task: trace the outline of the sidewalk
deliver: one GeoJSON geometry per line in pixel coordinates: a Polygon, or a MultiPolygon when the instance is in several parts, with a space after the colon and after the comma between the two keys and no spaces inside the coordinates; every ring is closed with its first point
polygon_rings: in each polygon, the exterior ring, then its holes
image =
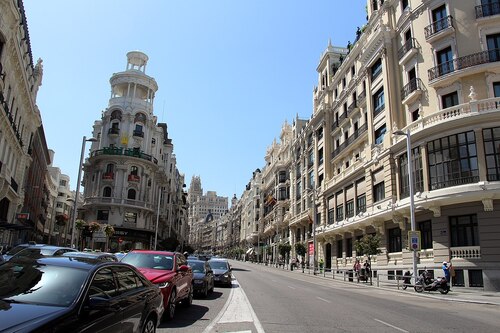
{"type": "MultiPolygon", "coordinates": [[[[461,287],[452,287],[448,294],[444,295],[436,291],[430,292],[425,291],[421,293],[416,293],[412,287],[405,290],[399,289],[396,284],[389,284],[385,283],[377,287],[375,281],[373,281],[373,285],[355,282],[345,281],[341,278],[335,278],[334,281],[347,284],[361,285],[370,288],[375,288],[384,289],[390,291],[404,293],[410,293],[416,296],[439,299],[448,301],[463,302],[495,305],[500,306],[500,292],[489,292],[478,289],[474,289],[461,287]]],[[[325,277],[322,273],[315,275],[313,274],[312,270],[305,269],[303,274],[301,268],[292,271],[287,268],[280,268],[271,265],[266,267],[272,268],[277,270],[289,272],[291,274],[301,274],[313,278],[329,280],[333,280],[331,273],[325,277]]]]}

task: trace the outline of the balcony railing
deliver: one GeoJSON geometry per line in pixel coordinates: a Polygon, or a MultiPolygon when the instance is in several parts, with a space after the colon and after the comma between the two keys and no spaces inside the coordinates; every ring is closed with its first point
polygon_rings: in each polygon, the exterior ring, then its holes
{"type": "Polygon", "coordinates": [[[139,182],[140,180],[140,176],[131,174],[129,174],[128,177],[128,181],[135,182],[139,182]]]}
{"type": "Polygon", "coordinates": [[[415,38],[410,38],[410,39],[406,41],[402,47],[398,50],[398,60],[401,60],[411,49],[416,48],[416,42],[415,38]]]}
{"type": "Polygon", "coordinates": [[[421,90],[423,86],[422,81],[421,82],[420,78],[415,78],[411,80],[410,81],[410,82],[403,87],[401,91],[402,99],[403,100],[407,98],[411,93],[417,90],[421,90]]]}
{"type": "Polygon", "coordinates": [[[428,71],[429,79],[431,81],[440,77],[447,74],[452,73],[456,71],[475,66],[487,63],[496,62],[500,61],[500,49],[493,49],[491,50],[483,51],[448,61],[441,64],[433,68],[428,71]]]}
{"type": "Polygon", "coordinates": [[[500,3],[498,2],[491,2],[491,3],[480,5],[475,7],[476,13],[476,18],[482,18],[500,14],[500,3]]]}
{"type": "Polygon", "coordinates": [[[366,97],[366,90],[363,90],[359,95],[357,99],[359,105],[360,105],[365,101],[366,97]]]}
{"type": "Polygon", "coordinates": [[[102,176],[102,179],[105,180],[113,180],[114,178],[114,173],[112,172],[106,172],[108,173],[104,173],[102,176]]]}
{"type": "Polygon", "coordinates": [[[459,177],[438,182],[433,182],[429,185],[431,185],[431,190],[441,189],[444,188],[461,185],[468,184],[476,183],[479,182],[479,176],[468,176],[464,177],[459,177]]]}
{"type": "Polygon", "coordinates": [[[480,259],[481,257],[481,251],[480,246],[467,246],[463,247],[451,247],[450,249],[451,255],[451,259],[457,258],[480,259]]]}
{"type": "Polygon", "coordinates": [[[348,116],[354,112],[357,107],[357,102],[355,99],[349,106],[347,109],[347,116],[348,116]]]}
{"type": "Polygon", "coordinates": [[[331,158],[333,158],[336,156],[344,149],[349,145],[354,142],[357,138],[367,130],[367,125],[366,123],[363,125],[350,136],[349,136],[347,140],[345,141],[331,153],[331,158]]]}
{"type": "Polygon", "coordinates": [[[109,128],[108,133],[108,134],[113,135],[119,135],[120,129],[118,128],[111,127],[113,128],[109,128]]]}
{"type": "Polygon", "coordinates": [[[134,200],[118,198],[106,197],[87,197],[84,201],[84,205],[93,204],[91,205],[100,204],[107,204],[128,205],[145,208],[151,210],[157,210],[155,204],[150,203],[143,201],[134,200]]]}
{"type": "Polygon", "coordinates": [[[426,40],[433,36],[442,31],[450,27],[453,27],[453,17],[450,15],[445,18],[436,21],[424,28],[426,40]]]}
{"type": "Polygon", "coordinates": [[[141,151],[139,151],[131,149],[127,149],[111,147],[107,147],[102,149],[93,151],[90,156],[93,157],[104,155],[121,155],[143,159],[158,164],[158,160],[152,156],[141,151]]]}

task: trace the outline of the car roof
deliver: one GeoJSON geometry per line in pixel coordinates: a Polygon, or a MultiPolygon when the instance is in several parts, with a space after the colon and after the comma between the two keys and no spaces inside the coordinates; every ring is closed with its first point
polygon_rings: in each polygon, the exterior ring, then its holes
{"type": "Polygon", "coordinates": [[[208,261],[196,259],[187,259],[188,263],[192,262],[193,263],[205,263],[208,261]]]}
{"type": "Polygon", "coordinates": [[[45,265],[65,267],[70,267],[82,269],[86,270],[90,270],[99,265],[107,263],[113,264],[117,264],[119,262],[104,262],[100,260],[92,258],[86,258],[66,257],[61,256],[57,257],[45,257],[37,259],[27,259],[27,257],[12,258],[9,262],[9,264],[22,263],[27,263],[28,260],[32,260],[37,262],[38,264],[45,265]]]}
{"type": "Polygon", "coordinates": [[[228,259],[224,258],[212,258],[207,261],[212,261],[212,262],[216,261],[223,262],[228,262],[228,259]]]}
{"type": "Polygon", "coordinates": [[[167,251],[149,250],[132,250],[127,253],[135,253],[152,254],[170,255],[174,255],[177,253],[175,252],[167,251]]]}
{"type": "Polygon", "coordinates": [[[88,252],[70,251],[72,252],[68,252],[61,254],[64,256],[78,256],[92,258],[96,258],[108,256],[109,257],[114,257],[116,258],[117,257],[113,254],[105,252],[88,252]]]}

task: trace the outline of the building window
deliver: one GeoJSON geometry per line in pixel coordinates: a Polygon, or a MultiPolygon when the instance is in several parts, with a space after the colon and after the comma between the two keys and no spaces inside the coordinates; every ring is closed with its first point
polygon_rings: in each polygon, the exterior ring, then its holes
{"type": "Polygon", "coordinates": [[[451,246],[454,247],[479,246],[479,238],[477,217],[476,213],[471,215],[457,216],[451,216],[449,219],[451,238],[451,246]]]}
{"type": "Polygon", "coordinates": [[[107,186],[109,187],[104,187],[103,192],[103,197],[111,197],[112,193],[112,191],[111,187],[107,186]]]}
{"type": "Polygon", "coordinates": [[[459,103],[458,97],[458,93],[456,91],[442,96],[441,98],[443,109],[444,109],[458,105],[459,103]]]}
{"type": "Polygon", "coordinates": [[[392,253],[395,252],[401,252],[402,250],[402,245],[401,230],[398,226],[397,228],[389,229],[388,232],[388,252],[392,253]]]}
{"type": "Polygon", "coordinates": [[[67,181],[65,180],[60,180],[60,181],[59,185],[63,187],[65,187],[67,183],[67,181]]]}
{"type": "Polygon", "coordinates": [[[319,149],[318,154],[318,164],[320,164],[320,166],[323,162],[323,147],[319,149]]]}
{"type": "Polygon", "coordinates": [[[334,216],[335,216],[334,212],[334,208],[330,208],[328,211],[328,224],[333,224],[334,222],[334,216]]]}
{"type": "Polygon", "coordinates": [[[138,175],[138,167],[134,166],[131,166],[131,170],[130,174],[136,176],[138,175]]]}
{"type": "Polygon", "coordinates": [[[469,277],[469,287],[484,287],[483,282],[483,277],[482,270],[473,269],[469,269],[468,271],[469,277]]]}
{"type": "MultiPolygon", "coordinates": [[[[494,82],[493,85],[494,97],[500,97],[500,82],[494,82]]],[[[499,6],[500,8],[500,5],[499,6]]]]}
{"type": "Polygon", "coordinates": [[[354,199],[352,199],[346,202],[346,217],[353,217],[354,215],[354,199]]]}
{"type": "Polygon", "coordinates": [[[356,201],[356,214],[360,214],[362,212],[366,212],[366,197],[365,193],[362,194],[357,196],[356,201]]]}
{"type": "Polygon", "coordinates": [[[137,213],[133,212],[125,212],[124,215],[124,223],[132,224],[136,224],[137,220],[137,213]]]}
{"type": "Polygon", "coordinates": [[[352,238],[347,238],[346,241],[346,256],[347,258],[352,257],[353,247],[353,243],[352,238]]]}
{"type": "Polygon", "coordinates": [[[113,173],[114,171],[114,165],[112,164],[107,164],[106,169],[106,171],[104,172],[109,173],[113,173]]]}
{"type": "Polygon", "coordinates": [[[278,182],[281,183],[285,183],[287,179],[287,176],[286,171],[280,171],[278,175],[278,182]]]}
{"type": "Polygon", "coordinates": [[[500,127],[483,129],[484,146],[486,159],[487,177],[487,181],[500,181],[500,127]]]}
{"type": "Polygon", "coordinates": [[[287,188],[285,187],[280,187],[279,189],[279,193],[278,200],[284,200],[288,199],[287,192],[287,188]]]}
{"type": "Polygon", "coordinates": [[[465,184],[479,182],[479,177],[478,162],[476,149],[475,136],[473,131],[462,133],[431,141],[427,145],[428,154],[429,180],[429,186],[432,190],[465,184]]]}
{"type": "MultiPolygon", "coordinates": [[[[412,165],[414,185],[415,192],[423,192],[423,173],[422,160],[420,152],[420,147],[416,147],[412,149],[412,165]]],[[[409,196],[409,188],[408,165],[408,159],[406,153],[399,157],[399,172],[400,194],[400,198],[405,198],[409,196]]]]}
{"type": "Polygon", "coordinates": [[[420,231],[421,235],[421,248],[424,249],[432,249],[433,247],[432,228],[432,224],[431,220],[426,220],[428,221],[423,221],[418,223],[418,230],[420,231]]]}
{"type": "Polygon", "coordinates": [[[379,144],[383,143],[384,137],[386,133],[386,124],[385,124],[381,126],[381,127],[376,130],[375,131],[375,144],[379,144]]]}
{"type": "Polygon", "coordinates": [[[134,189],[130,189],[128,190],[127,199],[131,200],[135,200],[136,198],[136,190],[134,189]]]}
{"type": "Polygon", "coordinates": [[[408,1],[409,0],[401,0],[401,6],[403,11],[407,8],[409,4],[408,1]]]}
{"type": "Polygon", "coordinates": [[[454,71],[453,54],[451,47],[448,47],[442,50],[441,50],[436,53],[438,68],[438,76],[441,76],[450,73],[454,71]]]}
{"type": "Polygon", "coordinates": [[[97,220],[100,221],[108,221],[109,217],[109,210],[97,210],[97,220]]]}
{"type": "Polygon", "coordinates": [[[374,202],[377,202],[383,200],[385,197],[385,188],[384,181],[374,185],[373,188],[373,196],[374,202]]]}
{"type": "Polygon", "coordinates": [[[372,65],[371,70],[371,79],[372,81],[376,79],[382,72],[382,62],[380,58],[372,65]]]}
{"type": "Polygon", "coordinates": [[[373,115],[374,117],[381,113],[384,109],[385,108],[384,91],[383,87],[381,87],[373,96],[373,100],[374,110],[373,115]]]}
{"type": "Polygon", "coordinates": [[[308,167],[312,167],[314,164],[314,153],[312,150],[309,154],[308,163],[308,167]]]}
{"type": "Polygon", "coordinates": [[[434,30],[433,33],[436,33],[448,27],[449,26],[447,18],[447,14],[446,5],[443,4],[437,8],[432,11],[432,15],[433,25],[434,30]]]}
{"type": "Polygon", "coordinates": [[[339,222],[343,220],[344,219],[343,210],[343,204],[338,204],[336,208],[336,221],[339,222]]]}
{"type": "Polygon", "coordinates": [[[337,240],[337,256],[338,258],[342,258],[343,256],[343,240],[337,240]]]}
{"type": "Polygon", "coordinates": [[[314,170],[313,170],[309,172],[309,186],[311,189],[314,188],[314,170]]]}

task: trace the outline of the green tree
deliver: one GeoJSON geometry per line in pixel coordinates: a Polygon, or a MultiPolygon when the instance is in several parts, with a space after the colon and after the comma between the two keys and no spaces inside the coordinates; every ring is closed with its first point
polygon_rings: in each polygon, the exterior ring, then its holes
{"type": "Polygon", "coordinates": [[[360,239],[354,242],[354,246],[357,256],[364,255],[368,256],[368,261],[370,269],[370,283],[372,283],[371,264],[371,257],[380,253],[381,253],[380,246],[381,238],[377,235],[366,234],[360,239]]]}
{"type": "Polygon", "coordinates": [[[295,248],[296,254],[300,256],[304,256],[306,253],[306,248],[304,244],[305,243],[299,242],[297,243],[295,243],[295,248]]]}
{"type": "Polygon", "coordinates": [[[280,255],[284,258],[286,257],[286,255],[290,253],[291,249],[291,245],[288,243],[282,243],[278,245],[278,250],[280,255]]]}

